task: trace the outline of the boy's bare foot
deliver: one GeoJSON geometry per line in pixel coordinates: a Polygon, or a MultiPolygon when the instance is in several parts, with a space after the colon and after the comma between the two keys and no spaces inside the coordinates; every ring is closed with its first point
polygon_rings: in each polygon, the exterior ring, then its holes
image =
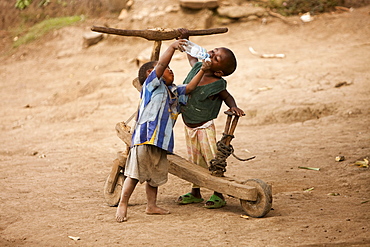
{"type": "Polygon", "coordinates": [[[170,211],[159,207],[150,207],[152,208],[147,207],[146,210],[146,214],[154,214],[163,215],[170,214],[170,211]]]}
{"type": "Polygon", "coordinates": [[[118,206],[116,213],[116,221],[120,223],[123,222],[127,221],[127,208],[123,206],[118,206]]]}

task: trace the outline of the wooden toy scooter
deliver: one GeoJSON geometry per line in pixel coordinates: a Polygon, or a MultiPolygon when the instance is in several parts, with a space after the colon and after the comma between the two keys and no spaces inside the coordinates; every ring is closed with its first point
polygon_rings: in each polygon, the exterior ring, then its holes
{"type": "MultiPolygon", "coordinates": [[[[169,172],[178,177],[214,191],[240,199],[241,205],[246,214],[252,217],[263,217],[271,210],[272,204],[272,194],[271,187],[259,179],[249,179],[245,181],[238,181],[230,177],[224,176],[226,169],[226,160],[229,155],[234,153],[231,145],[230,145],[239,117],[229,112],[225,112],[227,118],[222,139],[217,143],[218,149],[216,156],[210,163],[209,170],[194,164],[183,158],[175,154],[168,155],[168,159],[170,163],[169,172]]],[[[116,123],[117,136],[126,144],[126,150],[123,152],[118,152],[117,157],[113,162],[112,168],[104,186],[104,194],[105,200],[109,206],[116,206],[120,199],[124,177],[124,170],[127,157],[131,143],[131,127],[127,125],[136,114],[136,112],[125,122],[116,123]]],[[[125,36],[132,36],[141,37],[155,42],[151,56],[151,60],[158,60],[162,40],[171,40],[180,36],[180,32],[175,29],[124,30],[118,29],[93,26],[92,31],[125,36]]],[[[227,32],[228,28],[213,28],[215,29],[197,30],[189,30],[189,36],[218,34],[227,32]]],[[[132,84],[140,91],[141,87],[136,77],[132,84]]],[[[242,161],[253,159],[255,157],[251,157],[242,161]]]]}

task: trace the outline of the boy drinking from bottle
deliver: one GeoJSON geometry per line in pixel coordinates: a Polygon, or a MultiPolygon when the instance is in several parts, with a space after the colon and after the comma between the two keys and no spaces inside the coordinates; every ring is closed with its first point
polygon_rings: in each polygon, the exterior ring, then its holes
{"type": "MultiPolygon", "coordinates": [[[[228,48],[220,47],[222,48],[216,48],[208,52],[210,61],[210,67],[204,73],[195,89],[189,96],[187,104],[181,107],[182,118],[185,125],[185,136],[189,161],[208,169],[208,163],[215,158],[217,150],[216,145],[216,135],[215,126],[213,121],[218,115],[223,102],[231,109],[228,110],[239,116],[245,115],[243,111],[237,105],[234,98],[226,89],[226,81],[222,78],[233,73],[238,65],[234,53],[228,48]]],[[[185,204],[196,203],[204,201],[201,194],[199,185],[193,184],[191,192],[181,196],[176,200],[180,204],[185,204]]],[[[198,73],[202,67],[202,63],[196,58],[188,55],[188,59],[192,68],[182,84],[188,84],[198,73]]],[[[205,204],[205,208],[219,208],[225,206],[226,202],[224,197],[221,193],[215,192],[205,204]]]]}

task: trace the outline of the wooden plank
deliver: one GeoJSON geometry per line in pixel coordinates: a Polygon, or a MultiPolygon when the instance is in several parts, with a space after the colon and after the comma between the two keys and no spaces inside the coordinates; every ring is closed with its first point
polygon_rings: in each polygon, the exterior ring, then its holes
{"type": "Polygon", "coordinates": [[[113,162],[113,164],[111,172],[108,178],[108,191],[109,193],[113,193],[119,176],[120,174],[119,172],[120,168],[120,163],[118,159],[115,159],[113,162]]]}
{"type": "Polygon", "coordinates": [[[257,191],[255,187],[248,186],[227,177],[220,177],[212,176],[208,170],[204,168],[194,164],[179,156],[174,154],[168,155],[167,156],[170,163],[169,170],[170,173],[178,177],[190,182],[209,189],[244,200],[248,200],[255,201],[257,198],[257,191]]]}
{"type": "MultiPolygon", "coordinates": [[[[217,177],[210,174],[210,171],[204,168],[194,164],[179,156],[175,154],[169,154],[167,156],[170,163],[169,170],[170,173],[180,178],[203,187],[228,195],[241,199],[255,201],[257,198],[257,192],[256,188],[246,185],[245,185],[240,182],[228,177],[217,177]]],[[[131,141],[131,137],[130,128],[122,122],[116,124],[116,129],[118,137],[122,140],[130,147],[131,141]]]]}
{"type": "Polygon", "coordinates": [[[132,133],[129,131],[131,130],[130,126],[127,126],[124,122],[121,122],[117,123],[115,128],[116,130],[117,135],[129,148],[131,145],[131,141],[132,133]]]}

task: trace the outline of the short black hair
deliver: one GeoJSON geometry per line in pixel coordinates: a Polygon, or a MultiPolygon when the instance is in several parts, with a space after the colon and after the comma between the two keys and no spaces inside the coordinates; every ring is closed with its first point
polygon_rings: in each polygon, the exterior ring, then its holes
{"type": "Polygon", "coordinates": [[[153,69],[156,66],[157,62],[158,61],[152,61],[148,62],[142,65],[139,70],[138,74],[138,78],[141,85],[143,85],[147,77],[147,73],[146,75],[147,70],[153,69]]]}
{"type": "Polygon", "coordinates": [[[236,70],[237,66],[237,62],[236,58],[234,54],[230,49],[223,47],[224,48],[221,48],[225,50],[227,55],[225,63],[225,65],[222,71],[224,72],[223,76],[227,76],[231,74],[236,70]]]}

